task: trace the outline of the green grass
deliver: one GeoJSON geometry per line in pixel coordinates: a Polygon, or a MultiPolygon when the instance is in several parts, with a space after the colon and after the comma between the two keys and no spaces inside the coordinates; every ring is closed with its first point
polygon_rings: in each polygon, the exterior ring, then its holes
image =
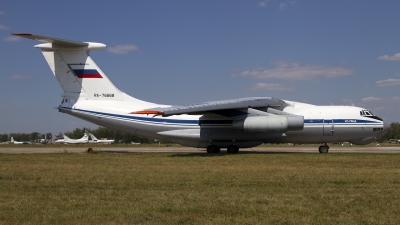
{"type": "Polygon", "coordinates": [[[65,154],[30,154],[14,155],[0,154],[0,223],[5,224],[171,224],[345,224],[400,224],[400,154],[239,154],[235,155],[221,154],[144,154],[65,154]]]}

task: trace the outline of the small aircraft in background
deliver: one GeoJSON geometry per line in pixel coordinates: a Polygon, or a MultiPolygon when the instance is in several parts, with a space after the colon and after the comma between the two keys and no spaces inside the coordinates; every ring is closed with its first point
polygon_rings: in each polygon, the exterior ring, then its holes
{"type": "Polygon", "coordinates": [[[57,139],[59,140],[55,140],[54,143],[64,143],[64,139],[57,139]]]}
{"type": "Polygon", "coordinates": [[[65,135],[64,134],[64,139],[59,139],[55,141],[55,143],[59,143],[72,144],[85,144],[89,142],[88,135],[85,133],[83,137],[80,139],[72,139],[65,135]]]}
{"type": "Polygon", "coordinates": [[[114,142],[114,140],[100,140],[96,138],[93,134],[89,133],[89,134],[91,138],[92,139],[88,142],[91,143],[100,143],[109,144],[113,144],[114,142]]]}
{"type": "Polygon", "coordinates": [[[65,134],[64,137],[64,143],[71,144],[85,144],[89,142],[89,139],[87,134],[85,133],[83,137],[80,139],[72,139],[68,137],[65,134]]]}
{"type": "Polygon", "coordinates": [[[47,133],[44,138],[45,139],[39,139],[39,142],[42,144],[47,144],[48,142],[47,137],[47,133]]]}
{"type": "Polygon", "coordinates": [[[29,141],[25,141],[19,142],[14,140],[13,137],[11,137],[11,141],[10,142],[14,144],[33,144],[29,141]]]}

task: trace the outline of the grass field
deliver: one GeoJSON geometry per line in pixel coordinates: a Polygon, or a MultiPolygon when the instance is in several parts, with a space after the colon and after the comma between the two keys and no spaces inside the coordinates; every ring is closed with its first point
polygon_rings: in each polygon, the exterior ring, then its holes
{"type": "Polygon", "coordinates": [[[30,154],[14,155],[0,154],[0,224],[198,224],[372,224],[400,224],[400,154],[239,154],[235,155],[223,154],[214,155],[206,154],[149,154],[109,154],[105,153],[89,154],[30,154]]]}
{"type": "MultiPolygon", "coordinates": [[[[155,147],[167,147],[167,144],[124,144],[119,144],[73,144],[24,144],[0,144],[0,148],[60,148],[77,147],[90,148],[88,147],[99,148],[132,148],[155,147]]],[[[293,147],[293,145],[283,144],[263,144],[252,148],[281,147],[293,147]]],[[[379,143],[380,147],[396,147],[400,146],[400,144],[396,143],[379,143]]],[[[324,143],[318,144],[307,144],[297,145],[295,146],[310,147],[315,147],[317,150],[319,146],[324,143]]],[[[376,147],[377,143],[374,142],[367,145],[352,145],[355,147],[376,147]]],[[[173,144],[169,143],[168,147],[185,147],[178,144],[173,144]]],[[[329,144],[330,147],[341,147],[341,144],[329,144]]],[[[347,144],[346,143],[345,147],[353,147],[347,144]]]]}

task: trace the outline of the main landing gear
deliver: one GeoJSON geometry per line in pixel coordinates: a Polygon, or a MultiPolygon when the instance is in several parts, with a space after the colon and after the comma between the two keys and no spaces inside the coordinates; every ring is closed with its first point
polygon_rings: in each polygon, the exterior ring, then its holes
{"type": "Polygon", "coordinates": [[[207,153],[219,153],[220,151],[220,147],[219,147],[215,145],[209,145],[207,148],[207,153]]]}
{"type": "Polygon", "coordinates": [[[319,149],[319,153],[328,153],[329,149],[329,147],[325,142],[325,145],[320,146],[319,149]]]}
{"type": "Polygon", "coordinates": [[[239,149],[239,147],[235,145],[231,145],[227,147],[227,153],[238,153],[239,149]]]}
{"type": "MultiPolygon", "coordinates": [[[[215,145],[209,145],[207,148],[207,153],[219,153],[220,151],[220,147],[219,147],[215,145]]],[[[239,149],[239,147],[235,145],[231,145],[227,147],[227,153],[238,153],[239,149]]]]}

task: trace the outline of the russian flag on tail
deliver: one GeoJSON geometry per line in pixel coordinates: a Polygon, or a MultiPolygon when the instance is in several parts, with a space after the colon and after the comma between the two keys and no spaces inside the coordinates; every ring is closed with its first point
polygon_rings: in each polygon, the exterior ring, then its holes
{"type": "Polygon", "coordinates": [[[96,69],[75,69],[73,70],[75,74],[78,78],[103,78],[96,69]]]}

